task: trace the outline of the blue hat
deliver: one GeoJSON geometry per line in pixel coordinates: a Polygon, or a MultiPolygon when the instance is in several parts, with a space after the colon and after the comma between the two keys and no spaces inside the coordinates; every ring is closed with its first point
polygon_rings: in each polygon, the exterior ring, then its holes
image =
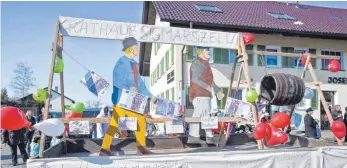
{"type": "Polygon", "coordinates": [[[310,112],[314,110],[310,107],[311,108],[306,109],[306,112],[310,112]]]}
{"type": "Polygon", "coordinates": [[[124,39],[122,43],[123,43],[123,47],[122,51],[124,51],[128,48],[132,46],[137,45],[137,40],[133,37],[129,37],[125,39],[124,39]]]}
{"type": "Polygon", "coordinates": [[[208,51],[209,47],[197,46],[196,45],[197,50],[202,49],[207,49],[208,51]]]}

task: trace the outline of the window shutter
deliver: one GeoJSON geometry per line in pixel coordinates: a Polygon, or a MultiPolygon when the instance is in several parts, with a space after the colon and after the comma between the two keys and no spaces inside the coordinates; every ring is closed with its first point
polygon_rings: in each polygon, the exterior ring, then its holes
{"type": "MultiPolygon", "coordinates": [[[[313,58],[313,60],[312,65],[315,70],[317,67],[317,62],[315,58],[313,58]]],[[[316,55],[316,49],[309,49],[309,53],[313,55],[316,55]]],[[[304,65],[303,64],[303,66],[304,66],[304,65]]]]}
{"type": "MultiPolygon", "coordinates": [[[[255,65],[254,64],[254,55],[252,54],[248,54],[248,64],[251,66],[255,65]]],[[[247,45],[246,48],[246,50],[252,50],[253,52],[253,45],[247,45]]]]}
{"type": "Polygon", "coordinates": [[[169,63],[170,57],[169,59],[170,54],[170,50],[169,49],[166,53],[165,60],[166,58],[165,62],[166,70],[170,69],[169,68],[169,63]]]}
{"type": "Polygon", "coordinates": [[[318,103],[319,105],[318,98],[317,90],[312,90],[314,91],[314,95],[311,100],[311,108],[316,109],[318,109],[318,103]]]}
{"type": "Polygon", "coordinates": [[[193,61],[196,55],[196,52],[194,52],[194,48],[196,47],[190,46],[185,46],[185,59],[188,63],[189,62],[193,61]]]}
{"type": "MultiPolygon", "coordinates": [[[[264,55],[260,55],[259,53],[258,58],[258,66],[264,66],[265,63],[265,59],[264,61],[265,58],[264,57],[266,56],[264,55]]],[[[257,47],[257,51],[265,51],[265,48],[267,48],[263,45],[258,45],[257,47]]]]}
{"type": "Polygon", "coordinates": [[[222,63],[222,57],[221,59],[222,54],[221,53],[221,49],[219,48],[215,48],[213,49],[214,63],[220,63],[218,64],[222,63]]]}

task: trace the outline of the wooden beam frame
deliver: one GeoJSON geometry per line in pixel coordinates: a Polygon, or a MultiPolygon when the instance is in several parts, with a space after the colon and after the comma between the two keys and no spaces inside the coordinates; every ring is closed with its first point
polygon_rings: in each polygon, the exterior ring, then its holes
{"type": "MultiPolygon", "coordinates": [[[[71,121],[88,121],[91,123],[110,123],[111,119],[107,118],[60,118],[61,121],[65,123],[69,123],[71,121]]],[[[224,117],[222,118],[218,118],[218,122],[222,122],[241,123],[245,121],[245,119],[239,118],[234,118],[224,117]]],[[[162,123],[166,121],[172,121],[175,119],[173,118],[146,118],[146,122],[149,123],[162,123]]],[[[197,123],[201,122],[201,118],[199,117],[187,117],[183,118],[183,120],[188,123],[197,123]]]]}
{"type": "MultiPolygon", "coordinates": [[[[43,113],[43,120],[45,120],[48,118],[50,102],[50,97],[52,89],[53,80],[54,74],[54,69],[56,56],[57,50],[57,45],[60,44],[60,25],[59,21],[57,21],[56,26],[56,30],[53,44],[53,48],[51,60],[50,65],[50,70],[48,84],[48,98],[46,99],[45,106],[43,113]]],[[[40,142],[40,148],[39,157],[42,158],[43,158],[43,153],[45,145],[45,136],[42,132],[40,142]]]]}

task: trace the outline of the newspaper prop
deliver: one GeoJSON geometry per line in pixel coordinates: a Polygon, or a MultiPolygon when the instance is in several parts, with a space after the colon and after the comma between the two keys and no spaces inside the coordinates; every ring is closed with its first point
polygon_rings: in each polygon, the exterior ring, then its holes
{"type": "Polygon", "coordinates": [[[219,109],[218,111],[217,99],[216,96],[213,96],[211,100],[211,112],[209,113],[213,114],[218,113],[219,109]]]}
{"type": "Polygon", "coordinates": [[[80,82],[82,84],[91,92],[96,96],[98,97],[102,97],[106,91],[110,86],[110,83],[108,82],[93,71],[89,71],[80,82]]]}
{"type": "Polygon", "coordinates": [[[122,108],[133,111],[140,114],[144,114],[146,107],[148,99],[148,97],[141,94],[137,93],[124,89],[123,88],[121,95],[120,100],[118,105],[122,108]]]}
{"type": "Polygon", "coordinates": [[[171,134],[171,133],[175,134],[179,134],[184,133],[183,120],[179,120],[181,119],[177,120],[167,121],[165,122],[166,134],[171,134]]]}
{"type": "Polygon", "coordinates": [[[135,117],[121,117],[119,118],[118,119],[118,124],[119,130],[127,130],[136,131],[137,129],[137,118],[135,117]]]}
{"type": "Polygon", "coordinates": [[[178,116],[179,110],[179,104],[172,101],[171,101],[164,99],[157,99],[156,106],[156,110],[155,114],[158,115],[167,117],[171,117],[178,116]]]}
{"type": "Polygon", "coordinates": [[[89,121],[70,121],[69,124],[69,134],[76,135],[85,135],[90,134],[90,128],[89,121]]]}
{"type": "Polygon", "coordinates": [[[249,103],[244,102],[240,100],[228,97],[225,107],[225,110],[226,114],[230,114],[235,117],[238,117],[243,118],[248,120],[251,116],[250,114],[251,112],[251,104],[249,103]]]}
{"type": "Polygon", "coordinates": [[[217,129],[218,127],[218,117],[202,116],[201,119],[201,128],[204,129],[217,129]]]}

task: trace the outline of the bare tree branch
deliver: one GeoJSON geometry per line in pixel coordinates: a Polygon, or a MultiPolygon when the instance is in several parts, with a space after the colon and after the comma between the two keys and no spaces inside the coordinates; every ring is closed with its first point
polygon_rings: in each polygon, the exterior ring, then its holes
{"type": "Polygon", "coordinates": [[[11,86],[14,92],[19,96],[23,97],[27,95],[29,91],[32,87],[35,87],[35,83],[34,82],[36,79],[32,77],[33,73],[33,70],[24,63],[22,62],[18,63],[17,64],[17,68],[13,71],[14,75],[11,82],[11,86]]]}

